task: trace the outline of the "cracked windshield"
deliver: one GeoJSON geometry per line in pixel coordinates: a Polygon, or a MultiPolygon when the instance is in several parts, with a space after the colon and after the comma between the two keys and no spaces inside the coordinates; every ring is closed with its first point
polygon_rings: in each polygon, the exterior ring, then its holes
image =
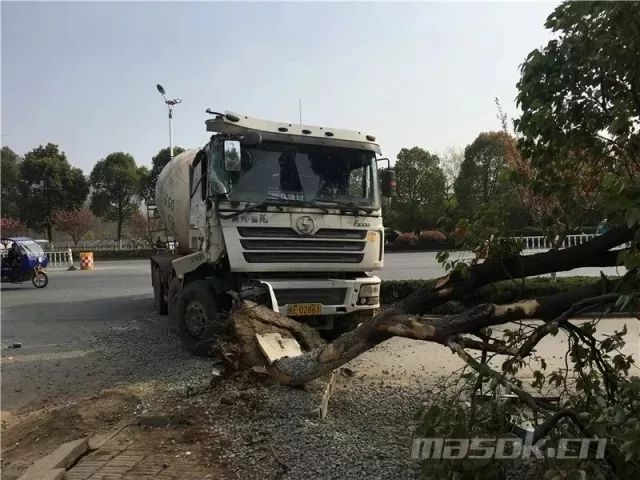
{"type": "Polygon", "coordinates": [[[242,172],[230,178],[232,188],[228,199],[235,201],[260,202],[264,200],[290,202],[304,202],[330,205],[334,204],[370,208],[378,207],[379,202],[377,189],[375,155],[371,152],[342,148],[331,148],[308,145],[296,145],[264,142],[259,148],[242,148],[242,172]]]}

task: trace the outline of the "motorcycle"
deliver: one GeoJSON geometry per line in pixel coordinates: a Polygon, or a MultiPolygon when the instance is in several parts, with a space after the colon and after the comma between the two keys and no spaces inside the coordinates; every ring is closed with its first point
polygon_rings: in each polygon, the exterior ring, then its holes
{"type": "Polygon", "coordinates": [[[0,241],[4,247],[4,251],[1,262],[1,273],[0,277],[2,283],[21,283],[27,281],[31,281],[36,288],[45,288],[48,284],[48,277],[44,269],[48,264],[48,259],[41,246],[32,239],[27,237],[17,237],[13,238],[2,238],[0,241]],[[17,248],[17,254],[12,256],[8,254],[8,250],[15,244],[17,248]]]}

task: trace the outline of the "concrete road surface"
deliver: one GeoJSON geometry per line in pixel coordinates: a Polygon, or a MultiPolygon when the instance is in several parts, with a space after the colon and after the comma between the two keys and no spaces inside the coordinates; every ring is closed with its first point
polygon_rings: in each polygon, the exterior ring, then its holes
{"type": "MultiPolygon", "coordinates": [[[[123,359],[121,353],[109,355],[107,342],[113,341],[113,332],[119,332],[118,342],[132,338],[131,350],[141,348],[134,341],[144,342],[143,336],[127,336],[127,329],[136,328],[144,321],[145,328],[157,329],[163,335],[155,336],[168,345],[158,345],[158,351],[169,357],[179,350],[179,339],[166,332],[166,320],[153,314],[152,292],[148,260],[97,262],[94,271],[50,271],[50,285],[41,291],[26,283],[19,285],[2,285],[1,299],[2,341],[2,409],[11,411],[29,404],[49,402],[62,396],[93,393],[120,383],[127,383],[142,365],[135,365],[136,357],[123,359]],[[21,342],[22,348],[8,348],[13,342],[21,342]]],[[[451,366],[451,355],[439,347],[395,340],[390,344],[380,348],[373,354],[374,362],[368,365],[374,375],[376,371],[375,363],[382,365],[379,371],[391,368],[391,364],[422,375],[439,374],[442,365],[451,366]]],[[[386,256],[382,279],[403,279],[436,277],[444,273],[435,262],[434,253],[391,253],[386,256]]],[[[146,376],[151,379],[166,366],[160,365],[146,376]]],[[[634,353],[637,349],[638,329],[631,332],[635,337],[634,353]]],[[[179,362],[191,362],[188,357],[180,357],[179,362]]]]}

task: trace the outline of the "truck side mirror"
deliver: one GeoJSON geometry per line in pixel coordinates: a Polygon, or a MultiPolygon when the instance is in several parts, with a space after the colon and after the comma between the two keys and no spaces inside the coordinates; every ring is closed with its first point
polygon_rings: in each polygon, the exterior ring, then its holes
{"type": "Polygon", "coordinates": [[[241,149],[240,142],[235,140],[225,140],[224,143],[224,167],[227,172],[241,172],[241,149]]]}
{"type": "Polygon", "coordinates": [[[396,173],[394,169],[388,169],[380,170],[380,186],[381,192],[383,197],[391,198],[396,196],[396,173]]]}

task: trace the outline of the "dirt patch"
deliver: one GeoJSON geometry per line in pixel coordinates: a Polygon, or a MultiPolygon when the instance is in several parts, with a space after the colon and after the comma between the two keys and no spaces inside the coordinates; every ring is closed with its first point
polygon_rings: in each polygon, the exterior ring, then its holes
{"type": "MultiPolygon", "coordinates": [[[[106,432],[123,422],[131,422],[122,435],[135,451],[145,456],[143,468],[159,468],[165,478],[219,478],[223,476],[218,463],[227,441],[224,435],[208,424],[202,422],[202,403],[196,405],[184,401],[182,394],[170,391],[162,384],[139,384],[125,388],[107,390],[99,394],[70,401],[64,404],[31,412],[23,411],[8,417],[2,433],[2,480],[14,480],[34,461],[51,452],[62,443],[101,432],[106,432]],[[170,419],[166,426],[160,428],[148,425],[138,426],[140,418],[164,418],[170,419]]],[[[100,449],[87,455],[105,455],[100,449]]]]}
{"type": "Polygon", "coordinates": [[[30,412],[24,412],[13,415],[2,433],[2,479],[13,479],[35,460],[51,452],[62,443],[94,434],[95,432],[107,430],[120,421],[132,417],[136,407],[140,402],[140,398],[126,389],[106,391],[101,394],[30,412]]]}

